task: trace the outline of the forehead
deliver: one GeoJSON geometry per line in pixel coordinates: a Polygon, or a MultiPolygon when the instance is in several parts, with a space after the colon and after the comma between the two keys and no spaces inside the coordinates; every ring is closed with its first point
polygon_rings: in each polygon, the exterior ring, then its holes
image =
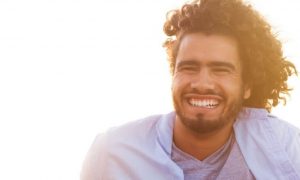
{"type": "Polygon", "coordinates": [[[240,59],[238,43],[233,37],[224,35],[212,34],[208,35],[203,33],[190,33],[192,34],[187,34],[182,37],[181,42],[179,46],[176,60],[176,64],[181,61],[190,60],[198,61],[203,63],[215,61],[221,61],[233,64],[235,66],[240,66],[240,59]]]}

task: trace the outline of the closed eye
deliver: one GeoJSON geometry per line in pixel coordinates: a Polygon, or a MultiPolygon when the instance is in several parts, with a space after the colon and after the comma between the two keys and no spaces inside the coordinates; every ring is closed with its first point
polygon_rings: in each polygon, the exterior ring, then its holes
{"type": "Polygon", "coordinates": [[[221,75],[225,74],[234,73],[232,72],[236,71],[236,69],[234,65],[230,63],[224,62],[214,62],[210,64],[211,68],[213,71],[214,72],[219,74],[223,74],[221,75]]]}
{"type": "Polygon", "coordinates": [[[228,73],[232,71],[232,69],[224,67],[219,67],[217,68],[213,68],[213,71],[216,72],[221,72],[228,73]]]}
{"type": "Polygon", "coordinates": [[[178,70],[183,71],[197,71],[198,68],[195,66],[182,66],[178,68],[180,69],[178,70]]]}
{"type": "Polygon", "coordinates": [[[176,69],[178,70],[176,71],[183,72],[194,72],[198,71],[199,67],[199,64],[195,61],[182,61],[178,63],[176,69]]]}

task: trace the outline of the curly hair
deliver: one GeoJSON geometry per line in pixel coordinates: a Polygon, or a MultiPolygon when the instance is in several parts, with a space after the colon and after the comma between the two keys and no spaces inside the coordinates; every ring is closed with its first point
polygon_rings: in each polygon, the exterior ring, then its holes
{"type": "Polygon", "coordinates": [[[249,5],[242,2],[242,0],[196,0],[181,7],[183,8],[174,10],[168,12],[166,21],[164,25],[164,32],[168,37],[164,43],[167,53],[172,75],[174,71],[178,49],[183,36],[189,33],[201,32],[207,34],[218,34],[231,36],[236,39],[239,45],[240,57],[242,65],[242,79],[249,84],[251,89],[251,97],[243,102],[243,106],[249,107],[264,108],[270,111],[272,107],[275,107],[282,100],[285,105],[286,100],[284,95],[288,95],[290,90],[287,84],[288,77],[297,73],[296,67],[289,61],[283,55],[281,42],[277,39],[277,35],[273,33],[270,25],[266,22],[262,16],[249,5]]]}

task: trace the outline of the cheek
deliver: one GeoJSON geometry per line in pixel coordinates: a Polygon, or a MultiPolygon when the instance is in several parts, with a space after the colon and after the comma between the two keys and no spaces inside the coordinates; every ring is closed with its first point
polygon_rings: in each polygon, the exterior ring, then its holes
{"type": "Polygon", "coordinates": [[[171,89],[174,96],[177,92],[178,94],[179,88],[180,90],[180,85],[178,80],[177,79],[173,79],[172,82],[171,89]]]}
{"type": "Polygon", "coordinates": [[[175,75],[172,80],[172,84],[171,88],[172,94],[174,98],[180,98],[183,93],[188,90],[190,86],[190,82],[186,76],[179,75],[175,75]]]}
{"type": "Polygon", "coordinates": [[[233,97],[239,98],[242,97],[244,94],[244,88],[243,88],[241,80],[237,78],[225,79],[220,78],[222,79],[218,81],[221,83],[222,83],[223,91],[228,95],[226,96],[233,97]]]}
{"type": "Polygon", "coordinates": [[[184,82],[183,77],[177,74],[175,74],[172,79],[172,90],[175,90],[179,88],[183,85],[184,82]]]}
{"type": "Polygon", "coordinates": [[[187,75],[185,75],[178,73],[179,74],[175,74],[173,77],[172,82],[172,87],[179,88],[185,87],[189,85],[191,81],[192,77],[187,75]]]}

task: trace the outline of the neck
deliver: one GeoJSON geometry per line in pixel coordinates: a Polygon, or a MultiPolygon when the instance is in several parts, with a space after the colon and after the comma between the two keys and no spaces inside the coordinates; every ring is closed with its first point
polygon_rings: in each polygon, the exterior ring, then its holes
{"type": "Polygon", "coordinates": [[[175,122],[173,136],[173,140],[176,146],[183,151],[187,153],[200,160],[204,160],[207,157],[212,154],[225,144],[233,131],[233,122],[229,123],[225,126],[220,129],[216,130],[212,132],[204,133],[199,133],[192,130],[185,126],[178,117],[176,117],[175,122]]]}

